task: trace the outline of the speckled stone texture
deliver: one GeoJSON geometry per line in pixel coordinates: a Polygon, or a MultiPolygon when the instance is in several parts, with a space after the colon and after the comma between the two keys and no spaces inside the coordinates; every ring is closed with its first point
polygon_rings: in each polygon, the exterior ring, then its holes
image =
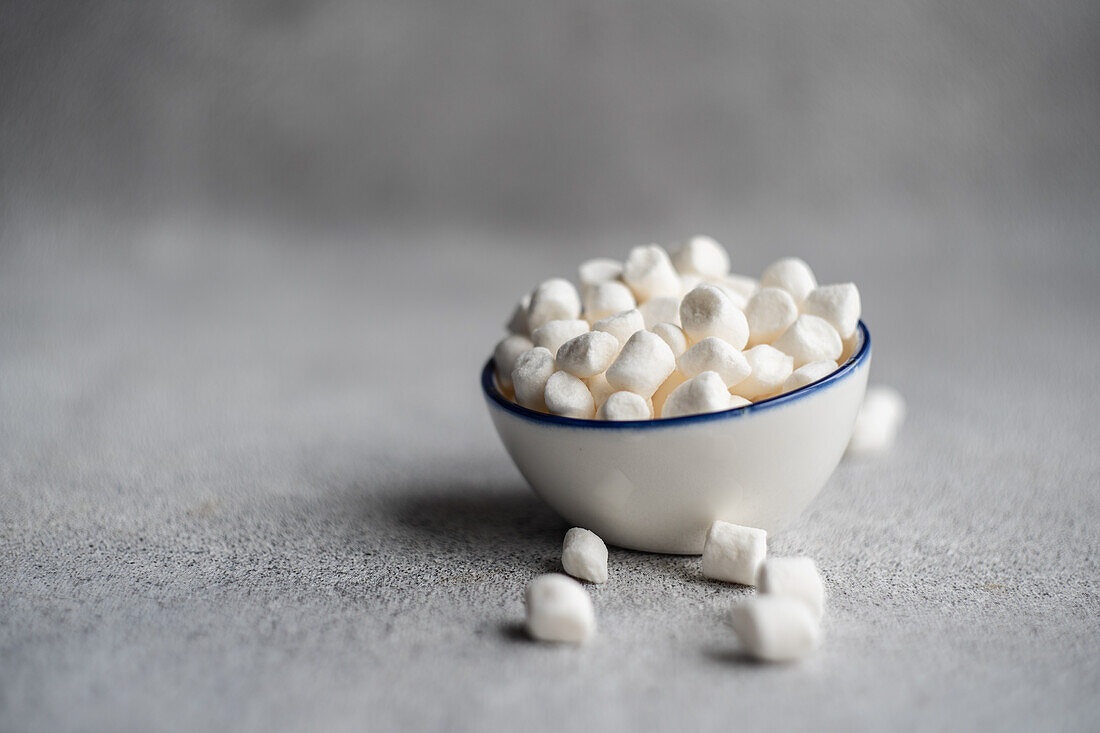
{"type": "Polygon", "coordinates": [[[899,207],[844,219],[788,221],[778,241],[779,209],[712,233],[730,241],[737,269],[755,273],[779,253],[805,256],[823,282],[858,281],[876,348],[871,381],[895,384],[908,398],[910,415],[896,452],[882,460],[844,463],[798,525],[771,539],[771,553],[813,555],[828,583],[824,647],[801,665],[764,667],[744,661],[721,618],[749,589],[702,580],[697,559],[610,550],[610,582],[589,588],[598,613],[598,637],[583,649],[529,643],[522,634],[522,589],[531,576],[556,569],[565,525],[531,494],[492,433],[476,378],[516,297],[542,276],[566,274],[587,254],[621,254],[635,241],[569,235],[561,238],[444,228],[327,234],[212,220],[164,218],[111,226],[94,217],[54,213],[4,222],[0,285],[0,729],[13,731],[356,730],[760,730],[1094,730],[1100,719],[1100,473],[1096,377],[1100,356],[1100,261],[1095,214],[1036,216],[1017,207],[931,216],[899,207]],[[446,370],[411,368],[426,341],[451,354],[446,370]],[[412,308],[396,308],[413,285],[424,289],[412,308]]]}

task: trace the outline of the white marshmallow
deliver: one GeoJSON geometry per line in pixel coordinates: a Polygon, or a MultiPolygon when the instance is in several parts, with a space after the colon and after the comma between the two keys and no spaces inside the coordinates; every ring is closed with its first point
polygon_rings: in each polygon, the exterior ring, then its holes
{"type": "Polygon", "coordinates": [[[716,580],[741,584],[750,586],[755,584],[758,572],[766,557],[766,530],[737,525],[721,521],[715,521],[709,529],[705,541],[702,557],[702,572],[705,577],[716,580]]]}
{"type": "Polygon", "coordinates": [[[495,374],[499,387],[505,391],[512,391],[512,386],[511,374],[515,366],[516,361],[520,355],[535,345],[523,335],[513,334],[502,339],[495,347],[493,357],[495,374]]]}
{"type": "Polygon", "coordinates": [[[588,378],[584,380],[594,398],[594,403],[598,409],[615,390],[608,382],[605,373],[600,373],[588,378]]]}
{"type": "Polygon", "coordinates": [[[582,319],[573,319],[571,320],[554,320],[546,323],[535,330],[531,335],[531,339],[535,345],[548,349],[555,355],[562,345],[568,341],[584,333],[588,332],[589,328],[588,322],[582,319]]]}
{"type": "Polygon", "coordinates": [[[679,296],[680,282],[677,273],[664,249],[657,245],[652,244],[633,248],[624,264],[622,278],[634,293],[640,303],[654,297],[669,296],[679,296]]]}
{"type": "Polygon", "coordinates": [[[848,455],[872,455],[887,451],[894,445],[898,431],[905,418],[906,409],[905,400],[895,389],[883,385],[868,388],[863,402],[858,413],[850,442],[847,449],[848,455]]]}
{"type": "Polygon", "coordinates": [[[850,337],[843,341],[843,350],[840,358],[837,360],[838,364],[842,364],[848,361],[853,356],[860,341],[860,335],[857,327],[857,331],[850,337]]]}
{"type": "Polygon", "coordinates": [[[650,401],[637,394],[627,391],[617,391],[608,396],[596,413],[598,419],[614,421],[635,420],[646,420],[651,418],[653,414],[650,401]]]}
{"type": "Polygon", "coordinates": [[[552,320],[570,320],[579,318],[581,310],[580,296],[571,282],[561,278],[552,278],[540,284],[532,293],[527,312],[527,331],[532,334],[540,327],[552,320]]]}
{"type": "Polygon", "coordinates": [[[753,403],[749,400],[737,395],[731,395],[730,400],[730,409],[733,409],[742,407],[747,406],[753,403]]]}
{"type": "Polygon", "coordinates": [[[582,287],[582,291],[586,291],[589,287],[605,282],[617,280],[622,274],[622,264],[616,260],[602,257],[588,260],[582,263],[578,269],[578,279],[582,287]]]}
{"type": "Polygon", "coordinates": [[[527,319],[528,309],[532,295],[528,293],[522,297],[515,307],[506,327],[509,332],[515,334],[529,336],[529,331],[527,325],[527,319]]]}
{"type": "Polygon", "coordinates": [[[769,287],[759,290],[748,302],[744,310],[750,333],[748,344],[752,346],[771,343],[787,329],[798,317],[799,309],[792,296],[784,289],[769,287]]]}
{"type": "Polygon", "coordinates": [[[744,352],[744,356],[751,371],[748,377],[733,387],[731,391],[735,394],[755,402],[778,393],[786,379],[793,373],[793,358],[770,345],[762,344],[744,352]]]}
{"type": "Polygon", "coordinates": [[[613,335],[603,331],[589,331],[574,337],[560,346],[556,353],[556,361],[558,368],[580,378],[588,378],[604,372],[614,360],[620,350],[619,340],[613,335]]]}
{"type": "Polygon", "coordinates": [[[681,325],[690,342],[693,343],[711,336],[722,338],[739,350],[743,349],[747,343],[749,332],[748,324],[743,313],[734,304],[728,295],[712,284],[701,284],[684,297],[680,306],[681,325]]]}
{"type": "Polygon", "coordinates": [[[741,602],[731,610],[728,619],[730,625],[740,640],[745,652],[752,657],[761,661],[778,662],[794,661],[814,650],[820,642],[820,626],[804,603],[798,600],[784,596],[765,595],[741,602]]]}
{"type": "Polygon", "coordinates": [[[562,565],[565,571],[574,577],[594,583],[605,583],[608,579],[608,553],[606,545],[598,535],[586,529],[575,527],[566,532],[563,544],[562,557],[562,565]]]}
{"type": "Polygon", "coordinates": [[[688,379],[680,370],[675,370],[662,384],[654,394],[652,398],[653,410],[653,414],[655,418],[664,417],[663,412],[663,407],[668,397],[673,391],[688,379]]]}
{"type": "Polygon", "coordinates": [[[815,619],[819,620],[824,613],[825,591],[823,583],[815,563],[810,557],[791,557],[787,558],[768,558],[760,570],[757,582],[758,592],[771,595],[788,596],[804,602],[815,619]]]}
{"type": "Polygon", "coordinates": [[[854,334],[861,314],[861,301],[859,291],[855,284],[847,283],[819,286],[809,293],[802,304],[802,312],[821,317],[830,323],[837,331],[842,339],[848,339],[854,334]]]}
{"type": "Polygon", "coordinates": [[[655,324],[655,325],[648,329],[662,338],[669,346],[675,357],[679,358],[687,349],[687,342],[686,337],[681,329],[672,323],[666,322],[655,324]]]}
{"type": "Polygon", "coordinates": [[[584,316],[587,321],[592,323],[617,313],[635,308],[636,302],[633,294],[627,286],[617,281],[608,281],[592,285],[587,288],[584,297],[584,316]]]}
{"type": "Polygon", "coordinates": [[[830,374],[838,368],[837,362],[829,360],[810,362],[793,371],[791,375],[785,380],[781,388],[782,393],[790,392],[813,383],[830,374]]]}
{"type": "Polygon", "coordinates": [[[753,370],[743,354],[724,340],[713,337],[708,337],[699,341],[686,350],[677,360],[677,368],[689,378],[708,371],[717,373],[727,388],[740,383],[748,377],[753,370]]]}
{"type": "Polygon", "coordinates": [[[618,390],[630,391],[647,398],[651,397],[656,390],[675,369],[675,358],[671,349],[659,336],[643,329],[634,333],[625,344],[617,358],[606,372],[608,382],[618,390]]]}
{"type": "Polygon", "coordinates": [[[581,419],[591,419],[595,412],[594,398],[585,383],[581,380],[565,371],[559,371],[552,374],[547,381],[544,390],[544,398],[547,409],[551,414],[581,419]]]}
{"type": "Polygon", "coordinates": [[[645,329],[644,319],[637,308],[619,313],[597,321],[593,326],[593,330],[606,332],[615,336],[623,347],[633,334],[645,329]]]}
{"type": "Polygon", "coordinates": [[[799,368],[804,365],[816,361],[838,360],[842,352],[843,344],[839,335],[833,326],[823,319],[814,315],[803,314],[778,338],[773,342],[772,346],[792,356],[794,360],[794,367],[799,368]]]}
{"type": "Polygon", "coordinates": [[[535,347],[518,356],[511,376],[517,404],[540,412],[546,410],[545,397],[545,387],[548,380],[555,371],[554,357],[549,350],[541,347],[535,347]]]}
{"type": "Polygon", "coordinates": [[[679,326],[681,322],[679,313],[680,305],[680,297],[654,297],[637,307],[643,317],[645,328],[651,330],[657,323],[666,322],[679,326]]]}
{"type": "Polygon", "coordinates": [[[712,238],[705,236],[696,236],[684,243],[672,257],[673,264],[680,273],[692,273],[708,279],[715,279],[723,277],[728,273],[730,266],[729,256],[726,250],[712,238]]]}
{"type": "Polygon", "coordinates": [[[759,290],[760,286],[759,281],[755,278],[737,274],[729,274],[713,280],[714,284],[718,285],[728,292],[736,293],[740,295],[742,300],[746,302],[759,290]]]}
{"type": "Polygon", "coordinates": [[[532,638],[543,641],[581,643],[591,637],[595,631],[595,612],[590,598],[580,583],[565,575],[555,573],[538,576],[528,584],[525,591],[526,611],[526,628],[532,638]]]}
{"type": "Polygon", "coordinates": [[[724,381],[715,371],[705,371],[700,374],[682,383],[672,391],[664,402],[661,413],[661,418],[669,418],[708,413],[730,409],[730,395],[724,381]]]}
{"type": "Polygon", "coordinates": [[[782,288],[791,294],[796,303],[800,304],[813,289],[817,287],[817,281],[812,271],[804,261],[795,257],[787,257],[774,262],[766,268],[760,279],[760,286],[782,288]]]}
{"type": "Polygon", "coordinates": [[[704,279],[698,275],[693,273],[682,273],[679,275],[680,285],[679,294],[681,297],[692,290],[698,285],[704,282],[704,279]]]}

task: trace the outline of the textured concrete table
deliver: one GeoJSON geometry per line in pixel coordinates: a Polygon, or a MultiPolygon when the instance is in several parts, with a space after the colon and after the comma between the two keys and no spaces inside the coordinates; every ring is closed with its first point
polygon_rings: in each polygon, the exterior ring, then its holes
{"type": "Polygon", "coordinates": [[[1096,217],[1039,215],[1007,209],[936,218],[890,208],[843,221],[803,221],[775,231],[778,210],[714,233],[733,244],[739,268],[753,273],[780,252],[803,254],[825,280],[858,280],[877,351],[871,380],[897,385],[909,398],[911,415],[898,450],[883,460],[844,464],[800,523],[771,541],[773,553],[814,555],[828,583],[827,641],[819,654],[795,666],[761,667],[744,661],[720,619],[748,589],[703,581],[696,559],[611,550],[611,582],[592,589],[601,632],[585,649],[555,648],[528,643],[521,632],[523,584],[535,574],[555,569],[565,526],[530,493],[493,436],[476,384],[477,372],[515,295],[543,275],[566,273],[593,247],[620,254],[631,240],[402,229],[327,235],[168,218],[121,226],[55,213],[5,222],[0,280],[0,730],[560,730],[572,724],[587,729],[1095,729],[1100,723],[1100,462],[1096,379],[1100,355],[1100,256],[1096,217]]]}

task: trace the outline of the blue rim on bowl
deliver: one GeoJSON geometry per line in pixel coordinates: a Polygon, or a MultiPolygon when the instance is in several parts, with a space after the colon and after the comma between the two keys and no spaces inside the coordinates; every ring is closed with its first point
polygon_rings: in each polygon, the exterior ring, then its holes
{"type": "Polygon", "coordinates": [[[795,401],[846,377],[867,360],[871,353],[871,338],[865,323],[861,320],[857,326],[861,336],[861,345],[852,356],[829,375],[799,389],[745,406],[717,412],[670,418],[624,421],[612,421],[572,418],[539,412],[522,406],[508,399],[496,388],[492,357],[486,362],[481,375],[481,386],[488,402],[529,421],[554,425],[603,430],[642,429],[656,429],[740,417],[795,401]]]}

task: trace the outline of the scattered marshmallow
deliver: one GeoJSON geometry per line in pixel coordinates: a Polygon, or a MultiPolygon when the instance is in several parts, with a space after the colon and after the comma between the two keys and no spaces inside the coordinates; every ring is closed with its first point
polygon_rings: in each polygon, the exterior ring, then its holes
{"type": "Polygon", "coordinates": [[[648,399],[676,368],[673,352],[660,336],[644,330],[639,330],[632,335],[623,347],[619,355],[606,372],[608,382],[618,390],[632,391],[648,399]]]}
{"type": "Polygon", "coordinates": [[[585,383],[580,379],[565,371],[557,371],[548,378],[544,390],[544,398],[547,409],[551,414],[581,419],[591,419],[595,413],[594,398],[585,383]]]}
{"type": "Polygon", "coordinates": [[[685,351],[677,360],[677,368],[689,378],[708,371],[717,373],[727,388],[740,383],[750,377],[750,373],[754,371],[745,355],[725,341],[714,337],[707,337],[697,342],[685,351]]]}
{"type": "Polygon", "coordinates": [[[663,407],[669,396],[673,391],[687,380],[687,377],[677,369],[665,380],[652,397],[652,401],[655,418],[664,417],[663,412],[663,407]]]}
{"type": "Polygon", "coordinates": [[[816,620],[820,620],[824,612],[825,592],[823,583],[815,562],[809,557],[768,558],[759,571],[757,582],[758,592],[771,595],[788,596],[804,602],[816,620]]]}
{"type": "Polygon", "coordinates": [[[690,342],[693,343],[710,336],[721,338],[739,350],[744,348],[748,340],[749,328],[744,314],[721,289],[711,284],[701,284],[685,296],[681,302],[680,309],[681,325],[690,342]]]}
{"type": "Polygon", "coordinates": [[[512,391],[512,381],[511,374],[520,355],[534,346],[530,339],[522,335],[514,334],[503,338],[495,347],[493,356],[496,379],[501,389],[505,391],[512,391]]]}
{"type": "Polygon", "coordinates": [[[593,324],[593,330],[610,333],[617,338],[621,346],[624,346],[631,336],[638,331],[645,330],[644,320],[638,308],[618,313],[600,320],[593,324]]]}
{"type": "Polygon", "coordinates": [[[734,386],[731,391],[735,394],[752,401],[758,401],[777,394],[788,377],[793,373],[793,358],[772,346],[761,344],[744,352],[744,357],[751,372],[745,379],[734,386]]]}
{"type": "Polygon", "coordinates": [[[645,328],[651,330],[656,324],[665,322],[680,326],[680,298],[666,296],[652,298],[639,306],[638,309],[643,316],[645,328]]]}
{"type": "Polygon", "coordinates": [[[510,333],[520,335],[529,336],[529,331],[527,325],[528,308],[531,300],[531,294],[529,293],[524,295],[515,307],[506,327],[510,333]]]}
{"type": "Polygon", "coordinates": [[[758,572],[766,557],[766,530],[737,525],[721,521],[715,521],[709,529],[705,541],[702,557],[702,572],[705,577],[715,580],[750,585],[755,585],[758,572]]]}
{"type": "Polygon", "coordinates": [[[556,353],[556,360],[558,368],[580,378],[590,378],[605,371],[614,360],[620,350],[619,340],[613,335],[603,331],[588,331],[572,338],[560,346],[556,353]]]}
{"type": "Polygon", "coordinates": [[[837,360],[843,351],[843,343],[835,328],[822,318],[804,313],[779,337],[771,345],[792,356],[794,360],[794,367],[799,368],[806,364],[816,361],[837,360]]]}
{"type": "Polygon", "coordinates": [[[587,260],[578,267],[578,279],[581,285],[582,291],[586,291],[589,287],[602,283],[619,279],[622,273],[623,268],[621,263],[613,259],[600,257],[587,260]]]}
{"type": "Polygon", "coordinates": [[[766,287],[759,290],[747,303],[744,313],[749,326],[749,336],[748,345],[770,344],[784,332],[798,317],[799,309],[792,296],[785,290],[773,287],[766,287]]]}
{"type": "Polygon", "coordinates": [[[608,281],[594,284],[586,288],[584,299],[584,315],[586,320],[592,323],[617,313],[635,308],[636,302],[633,294],[627,286],[617,281],[608,281]]]}
{"type": "Polygon", "coordinates": [[[595,614],[592,602],[584,588],[576,580],[561,574],[554,573],[538,576],[528,584],[525,594],[527,616],[526,627],[529,634],[536,640],[555,642],[582,643],[595,633],[595,614]]]}
{"type": "Polygon", "coordinates": [[[782,393],[790,392],[813,383],[830,374],[838,368],[837,362],[829,360],[810,362],[793,371],[791,375],[785,380],[781,388],[782,393]]]}
{"type": "Polygon", "coordinates": [[[847,449],[848,455],[870,455],[882,453],[888,450],[894,445],[898,431],[905,418],[906,410],[905,400],[896,389],[884,386],[869,387],[858,413],[850,442],[847,449]]]}
{"type": "Polygon", "coordinates": [[[652,418],[653,414],[651,402],[637,394],[627,391],[617,391],[609,395],[597,411],[596,415],[598,419],[611,421],[644,420],[652,418]]]}
{"type": "Polygon", "coordinates": [[[555,355],[563,344],[579,335],[588,332],[589,328],[588,322],[582,319],[571,319],[569,320],[554,320],[546,323],[535,330],[531,335],[531,339],[535,346],[539,346],[547,349],[555,355]]]}
{"type": "Polygon", "coordinates": [[[717,279],[726,275],[730,268],[730,261],[727,251],[715,240],[706,236],[696,236],[684,243],[672,257],[673,263],[678,271],[685,274],[694,274],[707,279],[717,279]]]}
{"type": "Polygon", "coordinates": [[[541,411],[546,411],[545,396],[545,387],[548,380],[555,371],[554,357],[548,349],[541,347],[535,347],[518,356],[511,376],[517,403],[530,409],[541,411]]]}
{"type": "Polygon", "coordinates": [[[680,289],[679,277],[666,251],[658,245],[652,244],[633,248],[624,264],[622,278],[634,293],[640,303],[654,297],[669,296],[678,296],[680,289]]]}
{"type": "Polygon", "coordinates": [[[607,380],[605,373],[600,373],[588,378],[584,380],[593,396],[595,404],[598,410],[609,396],[616,391],[607,380]]]}
{"type": "Polygon", "coordinates": [[[730,625],[740,640],[745,652],[752,657],[761,661],[776,662],[794,661],[803,657],[815,649],[820,642],[820,626],[804,603],[794,598],[776,595],[763,595],[740,603],[731,610],[728,619],[730,625]]]}
{"type": "Polygon", "coordinates": [[[687,340],[682,330],[678,326],[668,322],[662,322],[655,325],[648,329],[663,339],[673,352],[674,356],[678,358],[687,350],[687,340]]]}
{"type": "Polygon", "coordinates": [[[670,418],[721,411],[730,408],[730,395],[724,381],[715,371],[706,371],[686,381],[675,388],[663,403],[661,414],[661,418],[670,418]]]}
{"type": "Polygon", "coordinates": [[[581,311],[580,297],[575,287],[568,281],[561,278],[552,278],[541,283],[532,293],[527,310],[527,331],[532,334],[540,327],[552,320],[571,320],[579,318],[581,311]]]}
{"type": "Polygon", "coordinates": [[[783,289],[791,294],[796,303],[801,303],[818,284],[812,271],[804,261],[795,257],[786,257],[774,262],[766,268],[760,279],[760,287],[775,287],[783,289]]]}
{"type": "Polygon", "coordinates": [[[571,576],[594,583],[605,583],[608,579],[608,553],[606,545],[598,535],[586,529],[575,527],[566,532],[563,544],[562,565],[565,571],[571,576]]]}
{"type": "Polygon", "coordinates": [[[844,340],[851,338],[856,330],[861,313],[861,301],[858,289],[854,283],[839,284],[819,286],[808,294],[802,305],[802,312],[821,317],[830,323],[844,340]]]}

